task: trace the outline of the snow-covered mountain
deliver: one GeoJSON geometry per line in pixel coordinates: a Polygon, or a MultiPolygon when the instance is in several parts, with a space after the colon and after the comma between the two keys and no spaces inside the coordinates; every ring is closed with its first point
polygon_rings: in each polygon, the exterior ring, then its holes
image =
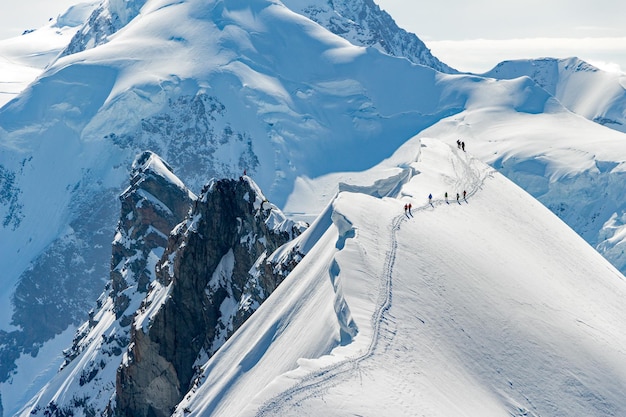
{"type": "Polygon", "coordinates": [[[248,176],[233,180],[211,181],[197,199],[173,173],[167,164],[151,152],[144,152],[134,161],[129,186],[121,196],[122,208],[113,247],[111,281],[98,301],[98,308],[90,312],[89,320],[78,330],[71,347],[64,352],[65,360],[61,370],[40,394],[25,392],[24,402],[35,396],[28,412],[33,415],[65,414],[103,415],[115,407],[121,415],[146,415],[145,408],[158,414],[174,406],[186,391],[196,371],[193,365],[197,358],[210,357],[264,301],[283,280],[304,255],[295,246],[278,252],[279,247],[301,233],[305,225],[287,220],[277,207],[268,201],[248,176]]]}
{"type": "Polygon", "coordinates": [[[619,131],[626,132],[626,74],[603,71],[577,58],[562,59],[544,58],[546,59],[506,61],[499,64],[493,69],[482,75],[502,79],[510,79],[526,76],[530,77],[539,85],[555,97],[570,110],[593,121],[619,131]]]}
{"type": "Polygon", "coordinates": [[[398,27],[390,15],[383,10],[372,0],[284,0],[284,4],[291,9],[309,18],[334,33],[356,45],[376,48],[393,56],[408,58],[413,63],[424,65],[445,73],[454,73],[458,72],[433,56],[428,48],[415,34],[409,33],[398,27]]]}
{"type": "MultiPolygon", "coordinates": [[[[71,343],[74,327],[81,324],[110,276],[110,245],[120,213],[118,197],[125,189],[134,156],[148,149],[159,153],[194,194],[211,178],[238,178],[246,170],[274,204],[290,214],[313,221],[340,187],[336,173],[365,171],[393,153],[414,134],[437,137],[448,143],[464,138],[468,152],[492,164],[536,195],[550,195],[548,205],[623,271],[626,259],[621,251],[624,219],[623,172],[626,150],[623,133],[600,126],[570,112],[546,90],[527,77],[506,80],[438,72],[417,52],[419,64],[381,52],[382,47],[398,37],[375,34],[386,17],[372,20],[379,9],[368,3],[334,2],[332,11],[321,2],[295,2],[290,6],[328,26],[345,27],[351,40],[376,47],[358,47],[277,1],[195,0],[103,1],[73,39],[69,48],[17,97],[0,109],[0,240],[1,300],[6,309],[0,324],[0,391],[15,393],[32,369],[53,370],[65,359],[50,353],[71,343]]],[[[18,398],[1,395],[9,414],[20,406],[18,398]]],[[[378,185],[392,193],[397,184],[383,176],[378,185]]],[[[48,376],[42,371],[38,382],[27,381],[32,391],[48,376]]]]}
{"type": "Polygon", "coordinates": [[[36,30],[28,30],[22,36],[10,39],[0,40],[0,107],[11,100],[27,87],[31,82],[39,76],[47,65],[54,61],[67,46],[71,39],[87,20],[96,5],[91,3],[83,3],[72,7],[52,20],[45,26],[36,30]]]}
{"type": "MultiPolygon", "coordinates": [[[[4,305],[10,307],[2,317],[0,378],[10,386],[22,369],[44,366],[34,360],[44,341],[54,338],[57,346],[69,343],[73,325],[80,324],[100,293],[108,278],[110,245],[119,211],[116,197],[123,189],[133,156],[147,148],[161,153],[196,193],[210,177],[237,177],[245,170],[254,175],[276,204],[283,204],[297,175],[314,176],[341,169],[358,169],[376,164],[380,155],[389,155],[404,139],[423,127],[461,107],[463,99],[450,100],[417,94],[419,84],[429,85],[438,73],[380,53],[376,50],[356,47],[276,2],[255,1],[250,3],[189,1],[174,3],[152,1],[142,5],[132,2],[103,2],[71,42],[109,26],[97,17],[108,11],[112,21],[127,21],[128,25],[107,32],[57,60],[21,94],[0,109],[0,174],[2,231],[0,241],[3,286],[0,295],[4,305]],[[350,150],[357,144],[366,152],[355,156],[350,150]],[[380,82],[390,73],[397,73],[401,78],[380,82]],[[404,87],[418,79],[414,93],[404,87]],[[359,69],[379,67],[379,71],[365,72],[359,69]],[[289,48],[275,48],[278,41],[289,48]]],[[[443,95],[445,90],[435,87],[434,95],[443,95]]]]}
{"type": "MultiPolygon", "coordinates": [[[[551,212],[500,174],[471,155],[439,140],[413,138],[390,158],[368,171],[334,174],[309,183],[319,190],[339,183],[339,191],[308,229],[278,254],[290,253],[296,246],[307,254],[248,321],[209,359],[201,356],[176,371],[194,374],[193,382],[172,414],[177,415],[227,416],[402,415],[463,416],[620,415],[626,412],[626,369],[624,303],[626,279],[611,265],[551,212]],[[402,210],[407,202],[413,206],[409,213],[402,210]],[[430,204],[426,198],[429,192],[435,196],[430,204]]],[[[112,393],[112,380],[100,371],[79,373],[84,366],[102,367],[91,349],[85,349],[45,387],[21,415],[100,413],[101,393],[112,393]],[[91,375],[91,381],[78,383],[80,378],[91,375]],[[99,380],[100,391],[88,382],[99,380]]],[[[131,354],[133,342],[123,360],[138,364],[133,380],[151,382],[141,388],[117,377],[115,403],[121,415],[169,415],[168,400],[176,378],[170,362],[145,362],[151,351],[131,354]],[[130,410],[128,394],[136,401],[130,410]],[[146,373],[160,374],[144,380],[146,373]]],[[[154,285],[133,324],[137,342],[169,327],[159,317],[165,313],[163,295],[178,292],[154,285]]],[[[192,211],[180,227],[201,236],[203,228],[189,227],[200,219],[217,225],[231,214],[216,210],[198,216],[192,211]]],[[[186,258],[199,258],[212,265],[225,263],[220,254],[212,256],[185,241],[180,247],[186,258]]],[[[174,274],[178,287],[192,288],[203,274],[174,274]]],[[[101,346],[113,336],[94,334],[90,345],[101,346]]],[[[208,285],[186,295],[221,293],[208,285]]],[[[192,312],[179,305],[177,316],[184,317],[192,312]]],[[[166,337],[161,339],[162,351],[167,351],[166,337]]],[[[179,244],[170,238],[170,251],[179,244]]],[[[221,306],[225,312],[231,304],[229,300],[221,306]]],[[[173,260],[166,254],[160,262],[173,260]]],[[[125,365],[117,373],[126,375],[125,365]]]]}

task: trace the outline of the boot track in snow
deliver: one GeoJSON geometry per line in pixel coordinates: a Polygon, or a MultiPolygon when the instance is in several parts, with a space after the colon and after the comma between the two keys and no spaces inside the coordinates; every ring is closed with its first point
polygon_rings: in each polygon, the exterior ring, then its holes
{"type": "Polygon", "coordinates": [[[345,359],[335,364],[319,370],[306,376],[294,386],[267,402],[258,410],[256,417],[262,417],[276,413],[289,403],[297,403],[315,396],[319,392],[342,381],[338,377],[347,373],[357,372],[360,363],[373,355],[379,344],[383,331],[382,327],[386,319],[385,314],[390,309],[392,298],[392,274],[396,256],[397,246],[397,235],[401,222],[405,220],[405,215],[397,215],[392,222],[391,246],[386,255],[384,267],[380,285],[380,291],[375,312],[372,317],[373,335],[366,352],[359,356],[345,359]],[[338,381],[333,384],[332,380],[338,381]]]}
{"type": "MultiPolygon", "coordinates": [[[[359,356],[347,358],[336,363],[309,374],[293,386],[263,404],[256,413],[256,417],[265,417],[271,415],[280,415],[281,409],[291,404],[296,404],[316,396],[320,392],[340,383],[354,373],[358,373],[360,363],[371,357],[379,346],[384,334],[389,333],[388,339],[393,337],[394,331],[385,329],[387,324],[393,325],[393,318],[387,316],[392,302],[392,278],[398,244],[397,239],[397,234],[403,221],[410,221],[413,216],[400,214],[393,218],[391,229],[391,246],[386,255],[376,308],[372,318],[372,338],[366,351],[359,356]]],[[[470,168],[474,158],[468,159],[466,155],[463,167],[457,165],[454,160],[450,160],[458,177],[469,179],[467,198],[473,196],[483,185],[486,179],[493,175],[493,169],[487,170],[480,175],[470,168]]],[[[433,199],[431,204],[415,207],[415,213],[444,203],[444,199],[433,199]]],[[[457,203],[467,202],[466,198],[461,198],[457,203]]],[[[456,202],[456,199],[449,199],[449,203],[456,202]]],[[[460,180],[456,185],[461,186],[460,180]]]]}

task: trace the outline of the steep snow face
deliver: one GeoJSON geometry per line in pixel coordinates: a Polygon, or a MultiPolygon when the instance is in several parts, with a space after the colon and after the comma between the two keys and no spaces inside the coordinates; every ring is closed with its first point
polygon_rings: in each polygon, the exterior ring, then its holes
{"type": "MultiPolygon", "coordinates": [[[[414,415],[416,409],[433,416],[571,415],[602,416],[626,413],[626,381],[624,344],[626,283],[623,276],[551,212],[497,172],[452,145],[429,139],[413,141],[401,150],[419,158],[396,166],[397,171],[411,167],[413,175],[399,184],[396,192],[380,199],[380,184],[390,177],[391,161],[374,175],[375,169],[357,175],[361,192],[341,191],[308,232],[315,236],[310,253],[258,311],[203,368],[202,384],[187,395],[174,415],[248,416],[381,415],[414,415]],[[413,204],[411,215],[403,213],[404,203],[413,204]],[[456,192],[468,192],[456,202],[456,192]],[[435,197],[430,205],[426,197],[430,192],[435,197]],[[445,201],[445,191],[454,196],[445,201]]],[[[345,173],[345,181],[356,174],[345,173]]]]}
{"type": "Polygon", "coordinates": [[[437,59],[417,36],[398,27],[392,17],[371,0],[337,0],[333,1],[317,0],[283,0],[285,5],[296,12],[308,17],[330,31],[346,39],[356,45],[373,47],[391,55],[399,57],[404,57],[415,63],[427,66],[445,73],[456,73],[457,71],[437,59]]]}
{"type": "Polygon", "coordinates": [[[570,110],[600,124],[622,132],[626,132],[626,75],[619,73],[611,73],[603,71],[577,58],[561,59],[546,58],[537,60],[526,60],[506,61],[499,64],[493,69],[482,75],[502,79],[510,79],[525,76],[529,77],[555,97],[570,110]]]}

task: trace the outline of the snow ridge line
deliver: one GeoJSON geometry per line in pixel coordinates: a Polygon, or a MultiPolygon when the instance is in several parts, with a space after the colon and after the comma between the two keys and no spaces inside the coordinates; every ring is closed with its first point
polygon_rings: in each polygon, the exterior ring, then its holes
{"type": "MultiPolygon", "coordinates": [[[[355,357],[345,359],[311,373],[303,378],[292,387],[286,390],[264,403],[258,410],[254,417],[264,417],[278,412],[290,402],[299,402],[315,396],[319,392],[326,388],[338,385],[340,381],[331,384],[332,379],[352,371],[357,371],[360,363],[372,356],[378,346],[386,313],[391,306],[392,298],[392,275],[396,257],[397,247],[397,234],[403,221],[407,221],[414,217],[399,213],[392,221],[391,236],[391,246],[386,255],[380,287],[376,310],[372,316],[373,331],[372,338],[365,353],[355,357]]],[[[477,172],[470,167],[477,161],[473,158],[464,153],[463,164],[461,169],[451,160],[453,166],[458,177],[467,179],[466,184],[468,190],[467,197],[471,197],[481,189],[487,179],[493,177],[495,169],[491,168],[477,172]]],[[[416,211],[422,211],[434,206],[434,204],[440,205],[444,203],[444,199],[433,199],[431,203],[416,207],[416,211]]],[[[448,203],[456,202],[456,199],[449,199],[448,203]]],[[[456,185],[463,185],[459,180],[456,185]]],[[[460,198],[458,204],[464,199],[460,198]]]]}
{"type": "Polygon", "coordinates": [[[356,357],[348,358],[314,372],[306,376],[292,387],[265,402],[256,413],[255,417],[263,417],[273,412],[277,412],[289,402],[293,400],[302,401],[312,397],[326,386],[337,384],[326,384],[330,381],[340,375],[356,370],[361,362],[372,356],[379,343],[384,316],[391,306],[392,298],[392,275],[396,257],[397,247],[397,234],[403,221],[407,220],[405,216],[401,214],[393,219],[391,231],[391,246],[386,255],[380,286],[380,290],[375,312],[372,316],[373,334],[366,352],[356,357]]]}

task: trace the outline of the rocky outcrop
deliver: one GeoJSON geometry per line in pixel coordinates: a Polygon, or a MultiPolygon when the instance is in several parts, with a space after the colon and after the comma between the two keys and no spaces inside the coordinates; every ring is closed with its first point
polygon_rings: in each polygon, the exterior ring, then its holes
{"type": "Polygon", "coordinates": [[[115,393],[114,376],[128,347],[130,339],[130,325],[135,312],[155,278],[154,267],[167,246],[167,240],[172,229],[184,219],[195,197],[174,174],[170,166],[153,152],[143,152],[133,162],[130,174],[130,185],[120,196],[121,205],[120,216],[112,248],[110,281],[97,303],[97,308],[89,313],[89,320],[79,328],[74,338],[72,346],[63,352],[65,359],[58,378],[67,378],[62,386],[63,392],[47,393],[31,409],[30,415],[105,415],[111,407],[110,402],[115,393]],[[55,398],[52,402],[46,398],[55,398]]]}
{"type": "Polygon", "coordinates": [[[422,41],[414,34],[406,31],[398,26],[390,15],[379,7],[373,0],[310,0],[306,2],[299,0],[284,0],[283,3],[296,12],[304,15],[334,33],[356,45],[376,48],[392,56],[403,57],[414,63],[430,67],[438,71],[446,73],[457,73],[458,71],[445,64],[435,57],[422,41]]]}
{"type": "Polygon", "coordinates": [[[267,201],[254,183],[247,176],[239,179],[213,181],[204,188],[185,221],[179,225],[170,237],[167,249],[156,267],[157,279],[143,303],[132,328],[131,343],[127,358],[117,373],[117,414],[131,416],[167,416],[188,390],[196,373],[197,360],[212,355],[279,284],[285,272],[266,264],[268,255],[300,233],[302,226],[287,220],[277,208],[267,201]]]}
{"type": "Polygon", "coordinates": [[[138,15],[141,8],[146,2],[146,0],[108,0],[103,2],[93,11],[88,20],[81,29],[75,34],[67,48],[62,52],[60,56],[66,56],[86,50],[108,42],[109,37],[117,32],[138,15]]]}
{"type": "Polygon", "coordinates": [[[152,152],[147,151],[137,157],[132,167],[130,187],[125,190],[120,197],[121,203],[121,215],[112,249],[111,270],[112,293],[115,301],[116,318],[121,318],[125,313],[127,318],[122,321],[129,325],[134,311],[126,311],[131,299],[124,291],[133,286],[137,292],[145,294],[150,283],[154,278],[154,265],[166,246],[168,237],[173,228],[184,219],[195,197],[173,173],[171,167],[152,152]]]}
{"type": "Polygon", "coordinates": [[[304,225],[290,221],[264,197],[257,185],[248,177],[232,180],[211,181],[204,189],[199,199],[175,176],[170,166],[154,153],[145,151],[136,158],[131,168],[130,185],[120,196],[121,210],[112,249],[110,282],[98,301],[97,308],[89,313],[89,320],[80,327],[70,348],[64,351],[65,359],[56,381],[48,385],[28,411],[31,416],[62,415],[94,415],[167,416],[195,381],[196,359],[211,356],[260,305],[304,256],[295,247],[283,246],[302,231],[304,225]]]}

